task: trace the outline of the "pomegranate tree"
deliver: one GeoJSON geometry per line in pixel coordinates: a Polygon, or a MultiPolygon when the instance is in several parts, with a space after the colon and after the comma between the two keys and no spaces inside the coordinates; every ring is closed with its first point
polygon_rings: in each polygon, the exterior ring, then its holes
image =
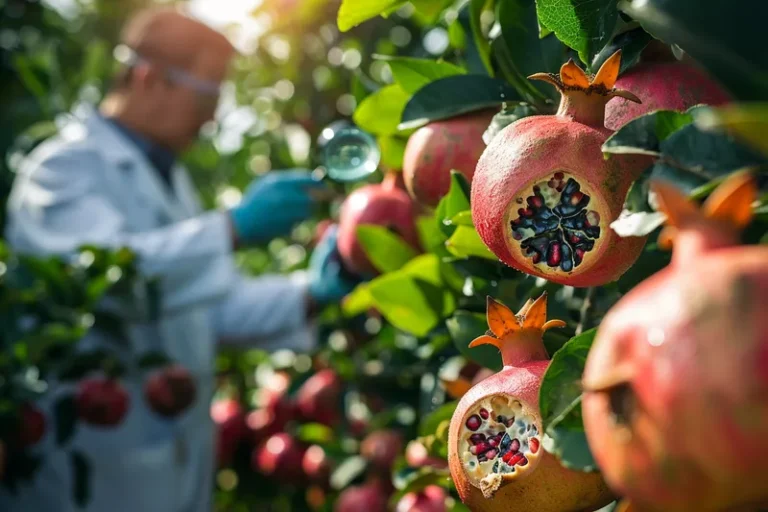
{"type": "Polygon", "coordinates": [[[79,418],[86,424],[103,427],[113,427],[122,423],[128,411],[130,396],[123,386],[117,380],[104,378],[90,378],[80,382],[75,397],[76,406],[79,418]]]}
{"type": "Polygon", "coordinates": [[[523,118],[504,128],[492,141],[478,163],[471,192],[472,218],[479,234],[489,249],[506,264],[523,272],[570,286],[598,286],[616,280],[637,260],[644,246],[645,238],[620,238],[608,227],[621,213],[629,186],[651,162],[647,156],[617,155],[606,160],[600,147],[612,132],[604,126],[605,105],[611,98],[619,97],[638,102],[634,94],[614,87],[619,71],[620,51],[609,58],[591,80],[573,61],[563,64],[559,75],[540,73],[529,78],[544,80],[556,86],[561,93],[561,102],[556,115],[540,115],[523,118]]]}
{"type": "Polygon", "coordinates": [[[451,420],[448,444],[450,471],[461,500],[474,512],[524,511],[555,512],[594,510],[611,502],[612,496],[599,473],[572,471],[561,466],[555,457],[542,448],[542,422],[538,402],[541,379],[549,364],[549,358],[541,337],[547,329],[566,325],[560,320],[546,320],[547,297],[545,293],[534,301],[530,299],[516,315],[504,305],[488,297],[487,308],[488,332],[471,343],[469,347],[490,344],[500,349],[504,366],[501,371],[472,387],[461,399],[451,420]]]}
{"type": "Polygon", "coordinates": [[[144,387],[144,393],[145,399],[153,411],[162,416],[168,418],[176,417],[191,406],[196,398],[196,384],[190,372],[181,365],[172,365],[153,373],[147,380],[144,387]]]}
{"type": "Polygon", "coordinates": [[[674,510],[721,511],[768,501],[768,437],[768,319],[763,310],[768,301],[768,250],[765,246],[739,247],[738,227],[748,224],[756,187],[749,175],[737,173],[724,182],[699,210],[672,186],[659,181],[652,185],[669,223],[660,236],[660,246],[675,245],[671,264],[627,293],[608,313],[599,328],[584,371],[583,417],[590,447],[609,484],[642,510],[674,510]]]}
{"type": "Polygon", "coordinates": [[[404,155],[403,172],[406,187],[411,196],[424,205],[434,207],[439,203],[440,199],[448,193],[450,186],[450,170],[460,171],[471,182],[478,161],[486,146],[483,140],[483,134],[488,127],[495,113],[490,110],[478,113],[468,114],[449,119],[432,122],[419,129],[409,138],[404,155]]]}

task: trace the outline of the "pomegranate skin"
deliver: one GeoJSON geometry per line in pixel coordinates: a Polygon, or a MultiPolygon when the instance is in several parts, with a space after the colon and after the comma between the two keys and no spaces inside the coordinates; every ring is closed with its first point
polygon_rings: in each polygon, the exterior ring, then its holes
{"type": "Polygon", "coordinates": [[[342,391],[342,382],[338,375],[331,369],[325,369],[318,372],[304,382],[298,391],[296,401],[296,405],[302,420],[320,423],[330,426],[337,424],[340,420],[340,395],[342,391]]]}
{"type": "Polygon", "coordinates": [[[116,380],[97,378],[80,381],[75,398],[79,418],[85,423],[95,426],[106,427],[114,427],[122,423],[127,413],[130,401],[130,397],[122,385],[116,380]]]}
{"type": "Polygon", "coordinates": [[[245,414],[242,407],[236,400],[227,398],[215,401],[210,408],[211,416],[217,428],[217,442],[216,447],[218,467],[225,467],[231,464],[239,444],[245,436],[246,432],[245,414]]]}
{"type": "Polygon", "coordinates": [[[421,491],[417,493],[413,492],[407,494],[400,499],[395,509],[395,512],[446,512],[447,508],[445,502],[447,495],[444,489],[436,485],[431,485],[426,487],[421,491]]]}
{"type": "Polygon", "coordinates": [[[489,125],[495,112],[484,111],[480,113],[475,113],[430,123],[419,129],[409,138],[404,155],[403,172],[406,187],[411,196],[424,206],[436,207],[441,198],[448,193],[450,186],[450,170],[458,170],[471,182],[479,159],[486,147],[482,137],[489,125]]]}
{"type": "Polygon", "coordinates": [[[668,110],[684,111],[697,104],[705,104],[715,106],[723,105],[732,101],[730,95],[716,82],[701,69],[693,64],[676,61],[672,62],[652,62],[640,64],[632,68],[617,80],[615,87],[632,91],[641,99],[642,103],[638,105],[623,98],[612,98],[606,106],[605,126],[612,130],[617,130],[633,119],[650,112],[663,109],[668,110]]]}
{"type": "Polygon", "coordinates": [[[254,450],[252,458],[252,467],[263,474],[285,484],[298,484],[304,482],[304,474],[302,466],[305,449],[297,440],[287,433],[279,433],[270,437],[254,450]]]}
{"type": "Polygon", "coordinates": [[[341,207],[338,232],[337,247],[345,268],[358,275],[375,275],[379,273],[369,260],[357,237],[357,227],[366,224],[385,226],[395,231],[410,245],[416,250],[420,250],[420,243],[415,220],[417,213],[414,203],[406,191],[397,187],[396,182],[400,173],[390,173],[383,183],[367,185],[357,189],[348,196],[341,207]]]}
{"type": "Polygon", "coordinates": [[[38,408],[30,404],[23,404],[20,410],[19,435],[19,441],[22,447],[28,447],[37,444],[43,438],[46,431],[46,417],[38,408]]]}
{"type": "Polygon", "coordinates": [[[363,441],[360,446],[360,452],[363,457],[367,459],[376,470],[386,472],[390,471],[395,460],[402,450],[403,444],[402,436],[398,432],[391,430],[381,430],[370,433],[363,441]]]}
{"type": "Polygon", "coordinates": [[[430,467],[437,469],[448,469],[448,463],[444,458],[431,456],[425,446],[421,442],[414,440],[409,442],[406,447],[405,454],[406,461],[409,466],[413,468],[430,467]]]}
{"type": "Polygon", "coordinates": [[[340,494],[334,506],[334,512],[388,512],[387,495],[377,484],[370,482],[360,486],[353,486],[346,489],[340,494]]]}
{"type": "Polygon", "coordinates": [[[512,123],[493,139],[478,163],[471,192],[472,217],[477,231],[490,250],[509,266],[526,273],[547,279],[556,283],[580,287],[599,286],[616,280],[637,260],[646,242],[644,237],[621,238],[611,230],[609,224],[620,215],[627,192],[631,184],[652,161],[646,156],[614,155],[606,161],[600,148],[611,132],[605,128],[586,125],[561,116],[531,116],[512,123]],[[593,251],[587,253],[582,264],[570,272],[545,270],[545,265],[536,265],[522,254],[519,241],[513,239],[509,224],[518,208],[526,206],[515,201],[522,192],[536,183],[549,180],[553,173],[561,170],[572,176],[591,197],[588,207],[599,214],[601,233],[593,251]],[[516,248],[514,255],[510,247],[516,248]]]}
{"type": "Polygon", "coordinates": [[[152,410],[163,417],[172,418],[179,415],[193,404],[196,398],[196,384],[190,372],[181,365],[173,365],[155,372],[147,380],[144,387],[144,397],[152,410]]]}

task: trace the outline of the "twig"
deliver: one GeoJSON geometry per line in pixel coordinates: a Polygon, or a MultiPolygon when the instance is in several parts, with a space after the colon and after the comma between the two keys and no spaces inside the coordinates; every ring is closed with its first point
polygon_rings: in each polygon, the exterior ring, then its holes
{"type": "Polygon", "coordinates": [[[575,335],[581,335],[590,319],[590,316],[596,291],[596,287],[591,287],[587,289],[580,312],[580,319],[575,331],[575,335]]]}

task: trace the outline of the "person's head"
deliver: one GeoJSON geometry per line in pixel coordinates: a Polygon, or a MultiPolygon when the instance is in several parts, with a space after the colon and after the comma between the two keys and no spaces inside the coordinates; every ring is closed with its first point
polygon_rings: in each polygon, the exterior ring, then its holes
{"type": "Polygon", "coordinates": [[[113,115],[153,141],[177,151],[183,150],[195,140],[202,125],[213,118],[218,101],[218,88],[226,76],[230,64],[236,52],[226,37],[200,22],[192,19],[178,10],[171,8],[152,8],[140,12],[127,22],[122,33],[121,44],[116,50],[116,55],[125,65],[101,108],[109,115],[113,115]]]}

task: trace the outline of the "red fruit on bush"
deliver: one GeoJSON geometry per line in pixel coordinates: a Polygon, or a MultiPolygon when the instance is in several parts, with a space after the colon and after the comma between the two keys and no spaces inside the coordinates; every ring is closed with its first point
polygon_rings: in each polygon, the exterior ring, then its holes
{"type": "Polygon", "coordinates": [[[768,502],[768,357],[768,316],[764,315],[768,297],[768,249],[764,246],[739,247],[738,227],[748,224],[757,189],[748,175],[737,172],[713,192],[700,211],[672,186],[654,182],[652,186],[669,221],[659,240],[661,246],[675,245],[671,264],[630,291],[608,312],[599,328],[584,371],[583,417],[590,447],[609,484],[641,510],[672,510],[721,511],[768,502]]]}
{"type": "Polygon", "coordinates": [[[334,512],[388,512],[387,502],[388,498],[387,493],[376,483],[370,482],[362,485],[350,487],[341,492],[334,506],[334,512]]]}
{"type": "Polygon", "coordinates": [[[419,248],[420,243],[415,220],[417,212],[414,204],[408,193],[397,185],[401,173],[392,172],[387,174],[383,182],[364,186],[353,191],[345,200],[340,211],[337,247],[345,268],[354,273],[361,275],[375,275],[379,273],[371,263],[357,237],[357,229],[360,225],[369,224],[384,226],[396,233],[415,249],[419,248]]]}
{"type": "Polygon", "coordinates": [[[322,447],[318,445],[311,445],[304,453],[302,461],[302,468],[305,475],[310,481],[323,485],[327,484],[330,477],[332,466],[331,461],[322,447]]]}
{"type": "Polygon", "coordinates": [[[406,461],[409,466],[413,468],[430,467],[438,469],[448,469],[448,464],[447,460],[439,457],[435,457],[430,455],[426,447],[420,442],[416,440],[412,440],[406,447],[405,454],[406,461]]]}
{"type": "Polygon", "coordinates": [[[395,508],[395,512],[447,512],[446,502],[447,494],[443,488],[435,485],[429,485],[419,492],[411,492],[402,497],[395,508]]]}
{"type": "Polygon", "coordinates": [[[478,163],[471,192],[472,217],[479,234],[490,250],[506,264],[523,272],[562,284],[574,286],[599,286],[618,279],[638,258],[645,242],[644,238],[621,238],[608,226],[620,215],[629,186],[651,162],[646,156],[616,155],[604,160],[601,146],[612,132],[603,126],[605,104],[612,98],[618,96],[638,101],[631,93],[613,88],[619,69],[620,51],[608,59],[591,82],[580,68],[570,61],[561,68],[560,76],[541,73],[530,77],[549,81],[563,94],[557,115],[525,117],[507,126],[492,141],[478,163]]]}
{"type": "Polygon", "coordinates": [[[101,378],[91,378],[80,382],[77,390],[75,399],[78,415],[83,422],[94,426],[111,427],[119,425],[126,416],[130,401],[130,396],[122,385],[117,380],[101,378]]]}
{"type": "Polygon", "coordinates": [[[500,349],[504,365],[500,372],[480,382],[462,397],[451,420],[448,445],[451,474],[461,499],[474,512],[495,512],[511,510],[518,512],[553,512],[595,510],[609,503],[614,498],[598,473],[575,471],[562,467],[554,456],[545,451],[542,445],[543,430],[538,400],[541,379],[549,364],[549,358],[542,340],[543,332],[550,328],[565,326],[564,322],[557,320],[546,321],[547,298],[545,293],[535,301],[529,300],[516,315],[505,306],[489,297],[487,315],[489,332],[470,343],[470,347],[490,343],[500,349]]]}
{"type": "Polygon", "coordinates": [[[408,192],[420,203],[427,206],[435,207],[448,192],[450,187],[450,170],[460,171],[471,182],[479,159],[486,147],[483,136],[491,121],[495,112],[483,111],[483,112],[464,115],[450,119],[432,122],[414,132],[409,138],[404,155],[403,175],[408,192]]]}
{"type": "Polygon", "coordinates": [[[661,109],[683,111],[697,104],[706,104],[716,106],[722,105],[731,101],[729,94],[705,72],[693,64],[675,61],[671,62],[655,62],[639,64],[618,78],[615,84],[617,88],[632,91],[643,103],[638,104],[619,97],[612,99],[607,103],[605,111],[605,126],[612,130],[617,130],[633,119],[650,112],[661,109]]]}
{"type": "Polygon", "coordinates": [[[211,405],[210,413],[217,429],[217,442],[216,446],[218,467],[225,467],[231,464],[238,446],[245,436],[247,431],[245,420],[245,415],[242,407],[239,402],[230,398],[217,400],[211,405]]]}
{"type": "Polygon", "coordinates": [[[360,454],[369,461],[374,468],[380,471],[386,472],[390,471],[395,460],[402,450],[403,444],[402,435],[394,430],[378,430],[368,435],[362,442],[360,446],[360,454]]]}
{"type": "Polygon", "coordinates": [[[144,396],[151,409],[158,414],[167,418],[174,418],[190,407],[196,399],[196,383],[190,372],[181,365],[171,365],[153,373],[146,381],[144,387],[144,396]]]}
{"type": "Polygon", "coordinates": [[[23,404],[20,410],[19,433],[19,441],[22,447],[28,447],[38,443],[44,436],[46,429],[46,419],[44,414],[36,407],[30,404],[23,404]]]}
{"type": "Polygon", "coordinates": [[[340,397],[342,389],[342,382],[338,375],[331,369],[325,369],[318,372],[304,382],[297,393],[296,405],[300,415],[305,421],[321,423],[330,426],[337,424],[340,419],[340,397]]]}
{"type": "Polygon", "coordinates": [[[252,467],[263,474],[285,484],[297,484],[303,481],[302,461],[304,456],[305,449],[297,440],[287,433],[279,433],[270,437],[254,450],[252,457],[252,467]]]}

